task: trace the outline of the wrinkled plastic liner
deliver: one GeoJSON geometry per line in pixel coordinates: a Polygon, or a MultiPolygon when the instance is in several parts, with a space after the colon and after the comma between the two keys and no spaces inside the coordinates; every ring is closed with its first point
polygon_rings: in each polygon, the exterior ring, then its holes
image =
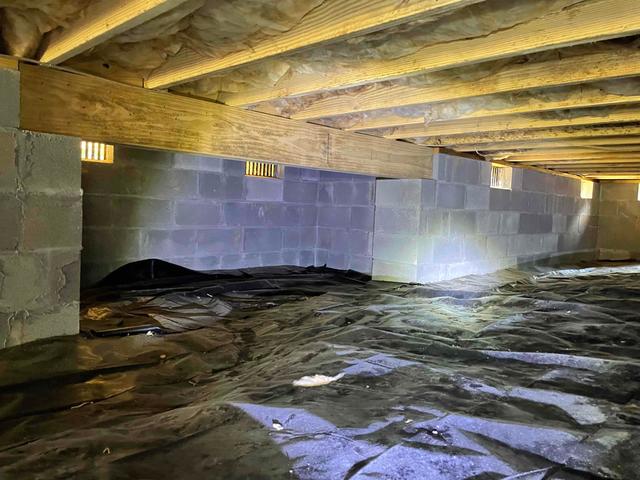
{"type": "Polygon", "coordinates": [[[508,271],[426,286],[371,282],[363,275],[326,269],[277,268],[204,275],[159,262],[139,262],[116,272],[84,296],[82,335],[38,342],[0,351],[0,479],[125,479],[170,478],[262,479],[281,478],[324,479],[610,479],[640,479],[640,316],[640,268],[634,266],[536,272],[508,271]]]}

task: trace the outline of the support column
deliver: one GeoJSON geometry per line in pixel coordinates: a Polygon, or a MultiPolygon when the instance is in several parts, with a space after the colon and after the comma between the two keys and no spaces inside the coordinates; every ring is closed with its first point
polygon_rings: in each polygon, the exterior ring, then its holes
{"type": "Polygon", "coordinates": [[[82,214],[81,170],[79,140],[68,137],[35,133],[19,130],[19,71],[0,68],[0,185],[0,349],[47,337],[77,334],[79,329],[79,293],[82,214]]]}

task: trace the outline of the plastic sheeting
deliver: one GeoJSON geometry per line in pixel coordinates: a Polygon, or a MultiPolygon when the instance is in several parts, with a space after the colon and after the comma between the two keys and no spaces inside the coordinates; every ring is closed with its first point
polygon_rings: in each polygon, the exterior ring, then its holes
{"type": "Polygon", "coordinates": [[[264,269],[207,276],[169,265],[140,262],[115,273],[85,298],[83,336],[53,339],[0,351],[0,478],[53,478],[396,479],[636,479],[640,470],[640,374],[639,267],[603,268],[531,273],[514,271],[425,286],[369,282],[359,274],[321,269],[264,269]],[[104,332],[145,331],[152,327],[171,334],[97,337],[104,332]],[[305,386],[315,374],[318,386],[305,386]]]}

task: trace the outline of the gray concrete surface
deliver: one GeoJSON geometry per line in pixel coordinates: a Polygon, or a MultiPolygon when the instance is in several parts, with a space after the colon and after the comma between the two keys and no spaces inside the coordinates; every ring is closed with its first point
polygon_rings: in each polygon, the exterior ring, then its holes
{"type": "Polygon", "coordinates": [[[490,189],[490,164],[448,155],[438,155],[434,171],[435,180],[377,180],[376,185],[375,227],[373,245],[373,277],[382,280],[425,282],[448,279],[470,274],[485,273],[511,266],[561,257],[595,257],[598,225],[598,190],[596,186],[593,200],[580,199],[580,182],[567,178],[521,169],[513,169],[512,190],[490,189]]]}
{"type": "Polygon", "coordinates": [[[598,234],[598,244],[599,258],[603,260],[640,260],[640,201],[638,201],[638,183],[602,183],[600,191],[600,222],[598,234]]]}

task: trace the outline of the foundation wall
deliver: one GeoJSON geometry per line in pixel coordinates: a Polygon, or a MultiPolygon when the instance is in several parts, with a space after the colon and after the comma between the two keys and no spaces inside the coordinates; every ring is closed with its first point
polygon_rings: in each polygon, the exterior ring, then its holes
{"type": "Polygon", "coordinates": [[[282,179],[245,177],[245,162],[120,147],[116,147],[114,165],[84,163],[82,181],[84,191],[83,284],[91,284],[125,263],[146,258],[158,258],[199,270],[224,269],[277,265],[325,265],[337,268],[353,268],[366,273],[371,273],[371,242],[373,223],[373,194],[374,182],[372,178],[286,167],[282,179]]]}
{"type": "Polygon", "coordinates": [[[580,198],[580,182],[569,178],[545,174],[530,170],[513,168],[512,190],[490,188],[491,164],[448,155],[438,155],[435,164],[434,180],[377,180],[376,197],[373,275],[376,279],[425,283],[472,274],[486,273],[510,266],[556,258],[591,258],[595,256],[598,222],[598,188],[596,184],[593,200],[580,198]]]}
{"type": "Polygon", "coordinates": [[[79,286],[82,213],[82,198],[80,186],[80,140],[62,136],[33,133],[16,128],[19,122],[19,72],[0,69],[0,349],[47,337],[76,334],[79,326],[79,286]]]}
{"type": "Polygon", "coordinates": [[[602,183],[600,193],[600,224],[598,234],[598,246],[599,258],[603,260],[640,260],[640,201],[638,201],[638,183],[602,183]]]}

